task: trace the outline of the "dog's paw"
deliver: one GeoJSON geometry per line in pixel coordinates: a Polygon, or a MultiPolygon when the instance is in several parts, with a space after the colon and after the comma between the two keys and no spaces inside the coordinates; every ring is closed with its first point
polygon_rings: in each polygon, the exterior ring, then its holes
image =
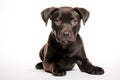
{"type": "Polygon", "coordinates": [[[65,76],[66,75],[66,71],[59,69],[54,69],[52,73],[54,76],[65,76]]]}
{"type": "Polygon", "coordinates": [[[37,68],[35,69],[43,69],[43,67],[42,62],[38,62],[40,63],[37,63],[35,67],[37,68]]]}
{"type": "Polygon", "coordinates": [[[97,75],[101,75],[104,74],[104,70],[100,67],[94,66],[90,66],[88,67],[83,71],[86,72],[89,74],[97,75]]]}

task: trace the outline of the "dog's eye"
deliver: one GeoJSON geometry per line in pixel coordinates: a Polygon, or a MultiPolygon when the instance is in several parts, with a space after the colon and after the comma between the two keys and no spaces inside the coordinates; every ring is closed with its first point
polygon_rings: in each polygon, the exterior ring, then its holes
{"type": "Polygon", "coordinates": [[[78,24],[78,20],[72,20],[71,24],[74,26],[76,26],[78,24]]]}
{"type": "Polygon", "coordinates": [[[60,22],[60,20],[56,20],[56,22],[60,22]]]}
{"type": "Polygon", "coordinates": [[[61,25],[61,20],[57,19],[56,21],[55,19],[55,24],[59,26],[61,25]]]}

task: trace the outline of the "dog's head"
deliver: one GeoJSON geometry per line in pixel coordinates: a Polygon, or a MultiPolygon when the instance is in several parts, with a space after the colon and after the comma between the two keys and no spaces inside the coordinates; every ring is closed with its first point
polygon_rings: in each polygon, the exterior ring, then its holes
{"type": "Polygon", "coordinates": [[[48,8],[44,10],[41,12],[42,18],[46,24],[47,26],[48,19],[51,19],[52,23],[52,29],[57,41],[61,43],[62,44],[68,44],[75,41],[79,30],[80,28],[80,23],[81,19],[83,20],[83,24],[85,24],[89,16],[89,12],[85,9],[84,8],[80,8],[76,7],[77,8],[66,7],[54,8],[56,7],[51,7],[49,8],[48,8]]]}

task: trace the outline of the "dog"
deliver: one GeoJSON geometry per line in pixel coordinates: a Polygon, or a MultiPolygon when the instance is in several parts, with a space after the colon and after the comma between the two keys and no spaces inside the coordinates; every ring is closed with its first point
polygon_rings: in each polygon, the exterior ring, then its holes
{"type": "Polygon", "coordinates": [[[48,41],[43,47],[40,51],[39,55],[42,61],[42,62],[37,63],[35,67],[38,69],[44,69],[44,71],[51,73],[55,76],[62,76],[66,75],[66,71],[70,70],[77,64],[81,71],[90,74],[94,74],[99,75],[104,73],[104,71],[101,67],[95,66],[90,62],[86,56],[84,48],[83,42],[79,34],[81,20],[82,19],[84,26],[89,17],[89,11],[84,8],[74,7],[76,8],[68,7],[61,7],[57,8],[55,7],[51,7],[42,11],[41,14],[42,18],[46,25],[47,25],[48,19],[50,19],[52,23],[52,30],[49,36],[48,41]]]}

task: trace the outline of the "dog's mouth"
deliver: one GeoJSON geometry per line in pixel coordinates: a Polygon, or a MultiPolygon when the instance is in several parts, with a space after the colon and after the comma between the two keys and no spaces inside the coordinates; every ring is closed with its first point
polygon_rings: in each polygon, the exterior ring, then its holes
{"type": "Polygon", "coordinates": [[[68,39],[64,39],[60,41],[62,42],[60,43],[66,44],[70,44],[72,41],[68,39]]]}
{"type": "Polygon", "coordinates": [[[58,42],[62,44],[70,44],[75,41],[69,38],[63,38],[61,39],[57,39],[57,43],[58,42]]]}

